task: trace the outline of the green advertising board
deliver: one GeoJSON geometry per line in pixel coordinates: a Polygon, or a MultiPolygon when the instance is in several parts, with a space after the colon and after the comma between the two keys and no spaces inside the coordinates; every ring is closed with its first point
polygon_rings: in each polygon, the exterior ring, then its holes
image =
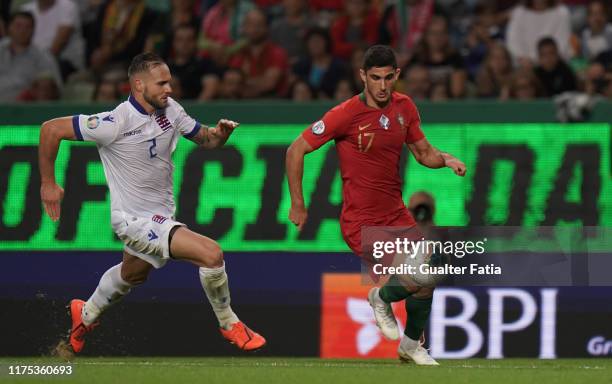
{"type": "MultiPolygon", "coordinates": [[[[405,201],[414,191],[427,190],[436,200],[435,223],[444,226],[488,225],[538,226],[565,223],[606,226],[612,224],[612,187],[610,177],[610,129],[608,124],[428,124],[422,128],[433,145],[464,160],[469,171],[465,178],[456,177],[449,169],[429,169],[417,164],[411,155],[401,165],[405,201]]],[[[307,156],[303,183],[306,200],[311,206],[308,225],[301,234],[286,220],[290,202],[284,169],[285,149],[307,125],[242,125],[222,150],[204,151],[187,140],[181,140],[174,155],[177,218],[195,230],[218,240],[226,251],[348,251],[340,233],[337,219],[341,203],[341,182],[334,147],[330,144],[307,156]]],[[[95,146],[89,143],[63,142],[56,163],[56,179],[66,190],[60,222],[54,223],[43,213],[40,202],[37,158],[38,126],[2,126],[0,130],[0,250],[120,250],[122,243],[113,235],[110,224],[109,198],[102,166],[95,146]]]]}

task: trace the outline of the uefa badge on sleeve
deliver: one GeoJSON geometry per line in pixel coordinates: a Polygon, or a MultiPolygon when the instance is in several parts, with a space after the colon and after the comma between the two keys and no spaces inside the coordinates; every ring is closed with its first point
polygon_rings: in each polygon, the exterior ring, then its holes
{"type": "Polygon", "coordinates": [[[314,135],[321,135],[325,130],[325,125],[323,121],[321,120],[320,120],[313,124],[311,129],[314,135]]]}
{"type": "Polygon", "coordinates": [[[87,120],[87,127],[92,130],[97,128],[99,126],[100,120],[98,116],[90,116],[87,120]]]}

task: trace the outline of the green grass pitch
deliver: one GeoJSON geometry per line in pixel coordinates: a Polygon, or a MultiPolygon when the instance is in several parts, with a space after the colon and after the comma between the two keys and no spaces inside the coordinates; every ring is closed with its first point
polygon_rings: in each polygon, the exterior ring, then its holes
{"type": "Polygon", "coordinates": [[[292,384],[321,383],[327,384],[348,383],[387,384],[395,383],[434,384],[527,383],[543,384],[550,383],[578,383],[583,384],[612,383],[612,359],[563,359],[553,360],[519,359],[488,360],[482,359],[456,360],[443,360],[440,367],[421,367],[410,364],[402,364],[394,360],[372,360],[293,358],[259,358],[254,356],[243,358],[178,358],[174,357],[88,358],[77,358],[72,364],[72,374],[68,376],[21,376],[9,375],[9,365],[61,365],[65,363],[56,358],[0,358],[0,382],[29,383],[206,383],[292,384]]]}

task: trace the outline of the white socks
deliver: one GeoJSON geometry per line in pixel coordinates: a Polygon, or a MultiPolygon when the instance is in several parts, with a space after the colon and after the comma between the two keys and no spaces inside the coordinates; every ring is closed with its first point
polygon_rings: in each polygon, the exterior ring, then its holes
{"type": "Polygon", "coordinates": [[[217,318],[221,327],[225,329],[229,329],[230,325],[239,321],[238,317],[232,310],[230,306],[230,296],[228,284],[228,280],[224,265],[217,268],[210,268],[200,267],[199,272],[200,280],[203,288],[217,318]]]}
{"type": "Polygon", "coordinates": [[[131,291],[132,285],[128,283],[121,278],[121,267],[122,263],[112,267],[105,272],[101,278],[97,288],[92,295],[87,301],[83,307],[82,314],[83,323],[88,326],[94,322],[104,310],[121,299],[121,298],[131,291]]]}

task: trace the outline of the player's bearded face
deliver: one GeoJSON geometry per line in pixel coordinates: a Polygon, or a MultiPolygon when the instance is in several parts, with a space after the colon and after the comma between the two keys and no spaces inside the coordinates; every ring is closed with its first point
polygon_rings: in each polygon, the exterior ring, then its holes
{"type": "Polygon", "coordinates": [[[150,70],[150,76],[145,83],[143,94],[145,101],[156,109],[162,109],[168,106],[168,98],[172,91],[170,84],[171,76],[169,69],[166,65],[160,65],[150,70]]]}
{"type": "Polygon", "coordinates": [[[368,71],[361,70],[361,77],[365,84],[365,88],[371,99],[378,104],[386,104],[389,100],[395,84],[399,75],[400,70],[387,65],[386,67],[373,67],[367,70],[368,71]]]}

